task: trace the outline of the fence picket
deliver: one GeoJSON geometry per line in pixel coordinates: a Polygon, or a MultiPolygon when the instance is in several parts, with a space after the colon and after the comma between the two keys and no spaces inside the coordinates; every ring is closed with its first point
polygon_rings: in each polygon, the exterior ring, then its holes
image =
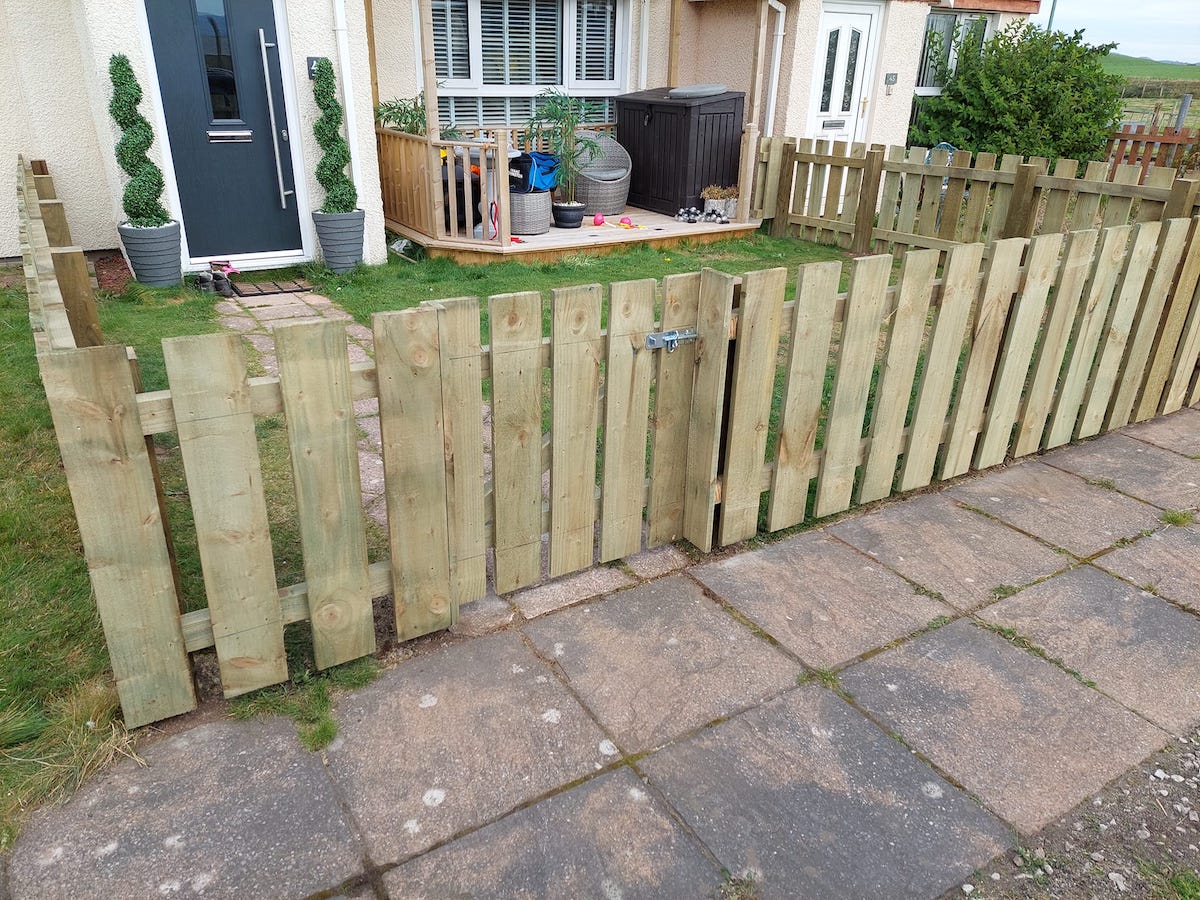
{"type": "Polygon", "coordinates": [[[552,460],[550,480],[551,527],[550,534],[550,576],[555,577],[591,566],[594,558],[595,482],[597,457],[598,399],[601,355],[600,332],[602,291],[598,284],[554,289],[552,304],[552,460]]]}
{"type": "Polygon", "coordinates": [[[489,301],[491,344],[493,483],[495,569],[495,589],[500,594],[538,582],[541,574],[541,520],[542,498],[541,473],[542,395],[542,298],[538,291],[492,296],[489,301]]]}
{"type": "Polygon", "coordinates": [[[458,608],[450,578],[442,391],[443,376],[438,341],[438,310],[425,306],[375,314],[372,320],[379,384],[380,426],[396,624],[399,639],[406,640],[452,626],[457,621],[458,608]]]}
{"type": "Polygon", "coordinates": [[[1004,229],[1013,197],[1016,174],[1024,161],[1022,156],[1013,154],[1003,154],[997,171],[1014,176],[1014,180],[1007,182],[997,181],[993,190],[991,213],[988,218],[985,239],[988,243],[1004,238],[1004,229]]]}
{"type": "Polygon", "coordinates": [[[730,391],[719,543],[725,545],[753,536],[758,528],[762,470],[765,456],[782,312],[787,276],[785,267],[747,273],[744,277],[730,391]]]}
{"type": "Polygon", "coordinates": [[[295,490],[316,666],[321,670],[374,652],[376,646],[369,580],[356,433],[345,328],[337,321],[315,321],[281,325],[274,330],[295,490]]]}
{"type": "Polygon", "coordinates": [[[878,228],[883,231],[890,231],[898,228],[896,224],[900,199],[900,193],[903,174],[888,167],[888,164],[904,162],[905,147],[894,145],[888,148],[883,176],[881,200],[878,213],[878,228]]]}
{"type": "MultiPolygon", "coordinates": [[[[960,239],[964,242],[976,242],[981,239],[992,185],[992,181],[974,178],[969,183],[967,202],[960,239]]],[[[976,155],[973,172],[994,172],[996,167],[996,154],[988,152],[983,152],[976,155]]]]}
{"type": "Polygon", "coordinates": [[[232,697],[288,679],[281,611],[275,578],[272,545],[241,336],[236,334],[213,334],[164,339],[163,352],[175,411],[180,450],[185,469],[224,695],[232,697]]]}
{"type": "MultiPolygon", "coordinates": [[[[1133,196],[1106,196],[1101,227],[1108,228],[1129,224],[1133,200],[1133,196]]],[[[1110,182],[1114,184],[1135,185],[1139,183],[1141,174],[1140,169],[1135,166],[1118,166],[1110,182]]],[[[1099,184],[1097,189],[1103,194],[1103,184],[1099,184]]]]}
{"type": "MultiPolygon", "coordinates": [[[[1071,230],[1094,229],[1099,225],[1098,218],[1102,194],[1094,190],[1084,191],[1082,187],[1076,191],[1075,205],[1071,220],[1071,230]]],[[[1087,164],[1082,181],[1087,183],[1088,187],[1094,188],[1096,182],[1106,182],[1108,167],[1104,161],[1092,161],[1087,164]]]]}
{"type": "Polygon", "coordinates": [[[781,408],[776,457],[768,506],[768,530],[775,531],[804,521],[814,460],[815,441],[819,423],[830,344],[837,303],[841,266],[837,261],[802,265],[798,274],[783,399],[781,408]]]}
{"type": "Polygon", "coordinates": [[[1194,301],[1197,286],[1200,282],[1200,218],[1191,220],[1191,231],[1188,245],[1178,277],[1171,289],[1171,298],[1154,351],[1146,381],[1135,415],[1136,422],[1155,416],[1159,411],[1168,412],[1168,389],[1174,362],[1184,347],[1187,318],[1194,301]]]}
{"type": "Polygon", "coordinates": [[[124,347],[110,346],[41,354],[39,363],[76,515],[92,586],[127,727],[132,728],[195,709],[196,701],[180,621],[180,611],[147,451],[138,420],[133,382],[124,347]]]}
{"type": "Polygon", "coordinates": [[[936,233],[939,238],[954,241],[959,230],[963,202],[971,165],[971,155],[969,151],[956,151],[950,162],[940,206],[936,233]]]}
{"type": "Polygon", "coordinates": [[[603,463],[600,561],[605,562],[638,552],[641,548],[646,469],[646,453],[653,352],[646,347],[646,336],[653,330],[656,281],[651,279],[616,283],[611,286],[608,326],[608,347],[605,377],[604,458],[603,463]]]}
{"type": "Polygon", "coordinates": [[[1192,304],[1180,343],[1180,347],[1173,365],[1171,378],[1163,403],[1163,413],[1175,412],[1185,404],[1194,404],[1198,399],[1192,386],[1200,361],[1200,287],[1193,295],[1192,304]]]}
{"type": "MultiPolygon", "coordinates": [[[[1044,234],[1061,232],[1065,223],[1070,201],[1075,192],[1073,188],[1052,188],[1046,191],[1046,200],[1041,222],[1037,233],[1044,234]]],[[[1079,164],[1076,159],[1060,158],[1055,161],[1054,177],[1060,178],[1077,179],[1079,164]]]]}
{"type": "Polygon", "coordinates": [[[869,452],[864,466],[858,498],[860,504],[887,497],[891,492],[903,439],[903,430],[932,297],[934,279],[941,253],[937,250],[921,249],[906,252],[898,281],[896,306],[892,319],[885,357],[880,373],[869,435],[869,452]]]}

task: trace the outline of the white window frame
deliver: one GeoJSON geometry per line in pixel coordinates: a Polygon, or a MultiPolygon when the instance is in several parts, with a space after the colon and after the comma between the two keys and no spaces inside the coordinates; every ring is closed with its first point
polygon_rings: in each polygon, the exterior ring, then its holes
{"type": "MultiPolygon", "coordinates": [[[[929,15],[954,16],[956,30],[966,21],[981,18],[985,20],[984,41],[988,40],[995,34],[998,18],[996,14],[977,11],[961,11],[950,8],[930,7],[929,15]]],[[[943,87],[927,87],[917,86],[914,90],[915,96],[940,96],[943,92],[943,87]]],[[[951,45],[948,63],[949,69],[952,73],[957,68],[958,47],[955,43],[951,45]]],[[[922,45],[921,58],[924,58],[925,43],[928,33],[928,18],[922,34],[922,45]]],[[[920,77],[920,60],[916,77],[920,77]]]]}

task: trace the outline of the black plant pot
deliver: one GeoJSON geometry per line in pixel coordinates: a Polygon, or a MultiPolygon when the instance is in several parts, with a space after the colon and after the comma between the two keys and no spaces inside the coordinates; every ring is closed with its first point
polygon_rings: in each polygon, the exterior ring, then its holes
{"type": "Polygon", "coordinates": [[[182,280],[180,226],[178,222],[171,222],[161,227],[140,227],[127,224],[118,224],[118,230],[135,278],[139,283],[150,286],[176,286],[182,280]]]}
{"type": "Polygon", "coordinates": [[[585,206],[582,202],[566,203],[555,201],[552,206],[552,213],[555,227],[564,228],[580,228],[584,214],[585,206]]]}
{"type": "Polygon", "coordinates": [[[347,213],[333,214],[316,211],[312,213],[325,264],[331,270],[336,273],[346,273],[352,271],[363,258],[364,221],[365,213],[362,209],[347,213]]]}

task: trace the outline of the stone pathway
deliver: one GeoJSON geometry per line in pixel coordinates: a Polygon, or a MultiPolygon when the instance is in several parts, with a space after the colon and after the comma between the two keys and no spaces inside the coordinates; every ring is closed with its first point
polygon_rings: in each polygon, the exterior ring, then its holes
{"type": "MultiPolygon", "coordinates": [[[[476,617],[469,633],[425,639],[374,684],[336,699],[339,738],[322,754],[305,753],[286,720],[211,721],[145,747],[145,769],[126,761],[87,785],[67,805],[37,812],[12,853],[1,897],[146,896],[716,898],[726,872],[751,875],[759,898],[935,898],[958,886],[1041,827],[1061,822],[1115,778],[1154,778],[1140,763],[1200,723],[1200,525],[1164,525],[1163,511],[1196,507],[1200,490],[1200,410],[1184,412],[959,482],[938,493],[894,501],[771,545],[692,565],[674,548],[486,602],[505,615],[476,617]]],[[[265,333],[273,320],[250,311],[248,334],[265,333]]],[[[1193,843],[1200,841],[1200,825],[1184,819],[1193,843]]]]}

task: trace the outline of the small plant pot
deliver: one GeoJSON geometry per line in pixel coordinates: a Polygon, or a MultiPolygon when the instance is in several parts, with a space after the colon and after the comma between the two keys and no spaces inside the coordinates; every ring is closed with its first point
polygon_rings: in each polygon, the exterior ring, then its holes
{"type": "Polygon", "coordinates": [[[363,258],[363,246],[365,213],[362,209],[347,213],[326,213],[315,211],[312,214],[325,264],[333,272],[343,274],[352,271],[363,258]]]}
{"type": "Polygon", "coordinates": [[[580,228],[584,216],[585,206],[582,202],[567,203],[554,202],[552,206],[552,213],[555,227],[564,228],[580,228]]]}
{"type": "Polygon", "coordinates": [[[178,285],[182,278],[180,228],[179,222],[171,222],[166,225],[157,227],[140,227],[127,224],[118,225],[119,234],[135,278],[139,283],[149,286],[161,287],[178,285]]]}

